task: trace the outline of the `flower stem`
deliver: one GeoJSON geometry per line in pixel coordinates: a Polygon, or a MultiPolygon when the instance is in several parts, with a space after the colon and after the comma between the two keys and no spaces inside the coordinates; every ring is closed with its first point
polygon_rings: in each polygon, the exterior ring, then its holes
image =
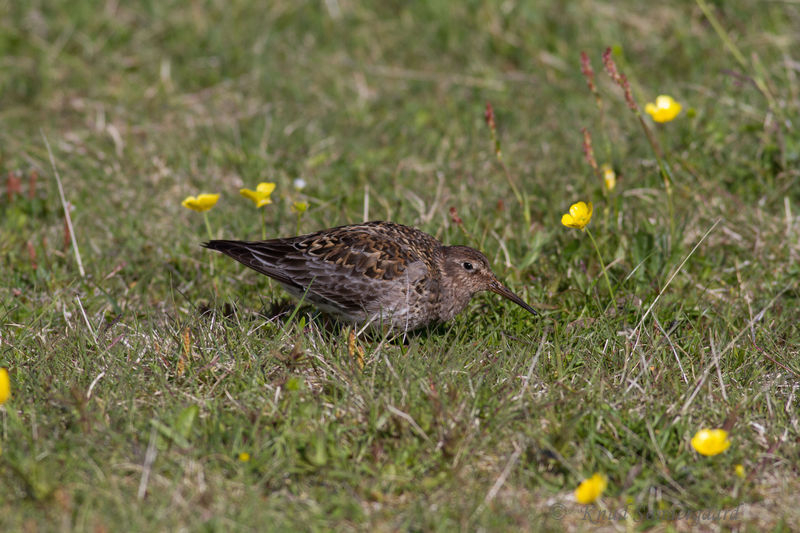
{"type": "Polygon", "coordinates": [[[599,248],[593,235],[590,230],[586,227],[586,232],[589,236],[592,243],[598,256],[606,283],[613,302],[615,301],[615,296],[608,276],[606,267],[602,258],[599,248]]]}
{"type": "Polygon", "coordinates": [[[664,184],[667,195],[668,210],[670,230],[670,246],[674,243],[675,237],[674,207],[672,189],[672,183],[671,174],[667,165],[664,154],[660,146],[649,127],[648,127],[641,114],[637,109],[636,114],[640,124],[644,131],[648,141],[655,155],[664,184]]]}
{"type": "MultiPolygon", "coordinates": [[[[207,212],[203,212],[204,220],[209,240],[213,240],[214,239],[207,212]]],[[[215,254],[210,254],[210,265],[211,275],[213,276],[215,272],[215,262],[214,260],[215,254]]]]}
{"type": "Polygon", "coordinates": [[[214,239],[207,212],[203,212],[204,221],[209,239],[209,240],[213,240],[214,239]]]}
{"type": "Polygon", "coordinates": [[[261,220],[261,228],[262,240],[266,240],[266,228],[265,217],[265,213],[263,209],[260,210],[261,220]]]}

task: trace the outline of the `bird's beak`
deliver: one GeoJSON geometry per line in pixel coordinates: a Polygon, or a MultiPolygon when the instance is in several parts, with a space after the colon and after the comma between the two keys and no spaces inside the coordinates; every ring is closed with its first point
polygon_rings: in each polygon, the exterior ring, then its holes
{"type": "Polygon", "coordinates": [[[515,303],[529,312],[535,315],[539,314],[535,310],[509,289],[504,286],[498,281],[494,280],[489,286],[489,290],[502,296],[515,303]]]}

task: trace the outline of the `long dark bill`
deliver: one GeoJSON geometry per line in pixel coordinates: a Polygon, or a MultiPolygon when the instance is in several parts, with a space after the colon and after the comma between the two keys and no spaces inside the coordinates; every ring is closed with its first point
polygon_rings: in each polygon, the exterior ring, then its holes
{"type": "Polygon", "coordinates": [[[539,314],[524,301],[510,290],[498,282],[494,282],[490,286],[491,291],[502,296],[515,303],[529,312],[535,315],[539,314]]]}

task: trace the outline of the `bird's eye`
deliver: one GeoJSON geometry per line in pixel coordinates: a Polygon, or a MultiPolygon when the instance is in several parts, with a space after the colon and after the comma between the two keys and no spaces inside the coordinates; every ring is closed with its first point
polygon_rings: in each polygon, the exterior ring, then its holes
{"type": "Polygon", "coordinates": [[[468,271],[472,271],[473,269],[474,268],[472,263],[468,262],[463,262],[465,263],[462,263],[463,268],[468,271]]]}

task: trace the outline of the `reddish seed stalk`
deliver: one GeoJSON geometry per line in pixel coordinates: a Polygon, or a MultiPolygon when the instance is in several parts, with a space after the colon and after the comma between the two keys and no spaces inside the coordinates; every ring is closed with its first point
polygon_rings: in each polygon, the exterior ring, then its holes
{"type": "Polygon", "coordinates": [[[7,179],[6,192],[9,203],[13,202],[15,194],[21,194],[21,181],[19,177],[13,172],[9,172],[7,179]]]}
{"type": "Polygon", "coordinates": [[[615,63],[611,57],[612,51],[611,47],[608,47],[604,52],[602,56],[602,60],[606,71],[611,78],[614,82],[621,86],[621,79],[615,63]]]}
{"type": "Polygon", "coordinates": [[[590,92],[594,95],[597,107],[602,113],[603,107],[602,97],[595,83],[595,74],[590,62],[588,54],[583,50],[581,53],[581,70],[586,80],[590,92]]]}
{"type": "Polygon", "coordinates": [[[665,165],[664,156],[659,144],[647,125],[633,97],[629,81],[625,75],[620,73],[612,57],[612,51],[609,46],[603,54],[603,62],[607,72],[614,82],[622,88],[624,92],[627,105],[636,115],[638,120],[646,135],[646,137],[656,156],[664,183],[667,196],[670,221],[670,233],[671,239],[674,234],[674,208],[672,200],[672,190],[670,177],[665,165]]]}
{"type": "Polygon", "coordinates": [[[633,97],[629,82],[627,78],[624,74],[620,74],[621,82],[622,82],[621,86],[623,90],[625,95],[625,99],[629,108],[633,111],[638,115],[640,114],[638,107],[633,97]]]}
{"type": "Polygon", "coordinates": [[[638,114],[639,110],[637,105],[633,97],[629,82],[627,78],[624,74],[620,73],[612,57],[612,51],[610,47],[608,47],[603,54],[603,61],[606,71],[615,83],[623,89],[625,96],[626,103],[630,109],[638,114]]]}
{"type": "Polygon", "coordinates": [[[454,207],[450,207],[449,210],[449,214],[452,221],[460,227],[463,226],[463,219],[459,216],[456,208],[454,207]]]}
{"type": "MultiPolygon", "coordinates": [[[[614,82],[618,84],[623,89],[627,105],[636,115],[659,161],[663,159],[663,153],[655,138],[643,118],[633,96],[629,81],[625,75],[620,73],[612,57],[612,51],[609,46],[603,54],[603,62],[607,72],[614,82]]],[[[669,179],[665,176],[665,182],[669,179]]]]}
{"type": "Polygon", "coordinates": [[[591,65],[588,55],[585,51],[581,51],[580,58],[581,56],[581,70],[587,82],[588,87],[592,93],[595,93],[597,90],[594,80],[594,72],[591,65]]]}
{"type": "MultiPolygon", "coordinates": [[[[587,84],[595,99],[596,105],[599,111],[599,127],[601,131],[607,159],[612,160],[612,154],[611,147],[605,127],[605,116],[603,100],[600,92],[595,82],[595,74],[588,55],[585,51],[582,51],[580,56],[581,62],[581,70],[587,82],[587,84]]],[[[595,170],[596,174],[599,171],[595,170]]]]}
{"type": "Polygon", "coordinates": [[[29,239],[27,242],[27,249],[31,265],[33,270],[36,270],[38,266],[36,260],[36,252],[33,244],[29,239]]]}
{"type": "Polygon", "coordinates": [[[38,178],[38,174],[36,170],[32,170],[31,172],[29,185],[28,198],[30,199],[34,199],[36,194],[36,189],[38,178]]]}
{"type": "Polygon", "coordinates": [[[583,149],[585,157],[587,161],[595,173],[595,174],[599,176],[599,169],[595,158],[594,153],[591,135],[587,128],[582,128],[583,138],[583,149]]]}
{"type": "Polygon", "coordinates": [[[484,117],[487,124],[493,133],[496,129],[496,125],[494,112],[491,103],[487,101],[485,113],[484,117]]]}
{"type": "Polygon", "coordinates": [[[473,240],[471,235],[467,230],[463,222],[463,220],[459,215],[457,211],[456,207],[449,207],[449,213],[450,217],[453,223],[455,223],[467,238],[471,241],[473,240]]]}

